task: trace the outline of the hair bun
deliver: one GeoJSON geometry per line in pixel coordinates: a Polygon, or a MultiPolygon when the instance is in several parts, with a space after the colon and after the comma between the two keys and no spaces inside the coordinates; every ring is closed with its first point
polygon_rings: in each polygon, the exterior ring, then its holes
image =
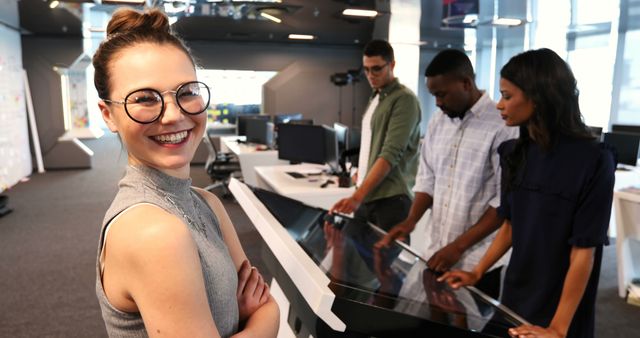
{"type": "Polygon", "coordinates": [[[152,9],[143,13],[130,8],[120,8],[114,12],[110,21],[107,27],[107,39],[115,35],[125,33],[132,31],[148,30],[159,31],[169,33],[170,29],[169,21],[166,15],[158,9],[152,9]]]}

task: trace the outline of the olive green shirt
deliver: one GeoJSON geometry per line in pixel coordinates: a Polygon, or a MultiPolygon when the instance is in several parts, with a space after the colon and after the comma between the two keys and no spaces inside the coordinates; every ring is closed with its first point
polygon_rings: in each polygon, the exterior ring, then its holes
{"type": "MultiPolygon", "coordinates": [[[[376,160],[381,157],[385,159],[391,166],[390,171],[380,184],[376,187],[365,197],[364,202],[369,202],[379,199],[402,194],[413,198],[412,188],[414,184],[418,166],[418,150],[419,146],[421,113],[418,99],[412,91],[401,84],[397,78],[379,91],[379,102],[371,118],[371,142],[367,172],[369,172],[376,160]]],[[[375,97],[376,91],[371,96],[370,101],[375,97]]]]}

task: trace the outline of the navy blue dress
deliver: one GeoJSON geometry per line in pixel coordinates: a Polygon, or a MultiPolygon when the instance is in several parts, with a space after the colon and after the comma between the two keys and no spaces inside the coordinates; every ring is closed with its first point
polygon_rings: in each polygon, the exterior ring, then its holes
{"type": "MultiPolygon", "coordinates": [[[[561,136],[551,150],[545,151],[533,142],[526,146],[526,163],[516,175],[514,187],[508,191],[503,192],[499,214],[512,222],[512,256],[506,272],[502,302],[536,326],[548,327],[558,306],[570,260],[571,246],[595,248],[594,265],[585,292],[572,321],[567,337],[593,337],[595,304],[602,254],[602,246],[608,244],[607,228],[609,223],[613,193],[615,162],[612,152],[594,141],[561,136]]],[[[505,156],[513,151],[516,140],[510,140],[503,143],[498,150],[501,156],[502,168],[506,173],[505,156]]]]}

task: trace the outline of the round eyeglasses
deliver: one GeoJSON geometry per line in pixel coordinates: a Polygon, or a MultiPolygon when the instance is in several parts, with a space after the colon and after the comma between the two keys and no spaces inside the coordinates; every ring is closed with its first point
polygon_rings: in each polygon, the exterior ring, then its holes
{"type": "Polygon", "coordinates": [[[209,105],[210,99],[210,88],[205,84],[198,81],[191,81],[181,85],[175,90],[169,90],[162,92],[151,88],[139,89],[128,94],[123,101],[118,101],[106,99],[101,99],[107,103],[123,104],[125,111],[130,118],[137,123],[146,124],[154,122],[160,118],[164,111],[165,105],[163,96],[167,93],[174,93],[176,103],[182,112],[191,115],[196,115],[205,111],[209,105]]]}

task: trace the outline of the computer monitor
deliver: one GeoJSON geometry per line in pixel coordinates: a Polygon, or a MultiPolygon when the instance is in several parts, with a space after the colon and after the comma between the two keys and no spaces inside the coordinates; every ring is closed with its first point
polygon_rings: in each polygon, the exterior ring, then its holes
{"type": "Polygon", "coordinates": [[[629,133],[636,134],[640,135],[640,125],[634,125],[616,124],[612,124],[611,128],[611,132],[618,133],[629,133]]]}
{"type": "Polygon", "coordinates": [[[314,120],[312,119],[301,119],[297,120],[291,120],[290,119],[289,124],[299,124],[308,125],[312,125],[314,124],[314,120]]]}
{"type": "Polygon", "coordinates": [[[302,120],[304,116],[300,113],[293,113],[291,114],[278,114],[273,116],[273,121],[275,125],[277,125],[283,123],[288,123],[295,120],[302,120]]]}
{"type": "Polygon", "coordinates": [[[620,133],[604,133],[604,137],[603,142],[614,147],[617,151],[618,163],[634,166],[636,165],[638,159],[640,143],[640,134],[620,133]]]}
{"type": "Polygon", "coordinates": [[[277,144],[278,148],[278,158],[284,160],[288,160],[292,162],[303,162],[319,164],[328,164],[334,171],[338,171],[338,148],[336,134],[334,130],[326,126],[318,125],[282,124],[277,126],[278,132],[277,144]]]}
{"type": "MultiPolygon", "coordinates": [[[[350,150],[359,150],[361,141],[361,131],[359,128],[355,128],[351,127],[348,134],[349,140],[349,144],[350,150]]],[[[357,167],[359,162],[359,152],[355,153],[357,154],[351,155],[350,154],[349,159],[352,164],[353,165],[357,167]]]]}
{"type": "Polygon", "coordinates": [[[250,120],[251,119],[259,119],[267,121],[271,121],[271,117],[268,115],[238,115],[236,121],[236,130],[237,135],[244,136],[246,135],[246,121],[250,120]]]}
{"type": "Polygon", "coordinates": [[[247,119],[244,121],[246,130],[245,131],[246,140],[247,142],[265,145],[272,147],[273,145],[273,136],[274,132],[273,123],[268,120],[264,119],[247,119]]]}
{"type": "Polygon", "coordinates": [[[342,154],[345,150],[350,149],[349,140],[349,128],[345,125],[337,122],[333,124],[333,129],[335,130],[338,143],[338,150],[339,154],[342,154]]]}

